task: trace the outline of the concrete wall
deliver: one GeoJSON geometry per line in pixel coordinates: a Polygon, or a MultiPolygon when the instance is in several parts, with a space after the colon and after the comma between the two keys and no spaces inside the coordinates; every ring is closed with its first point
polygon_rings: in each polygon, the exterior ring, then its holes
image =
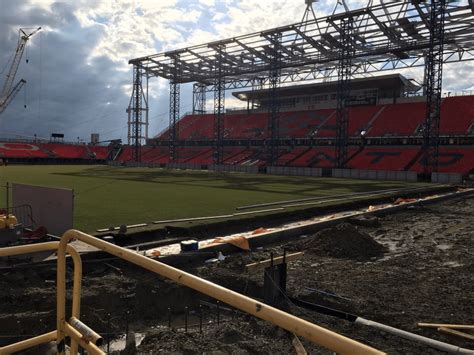
{"type": "Polygon", "coordinates": [[[434,172],[431,176],[431,180],[433,183],[454,184],[458,184],[462,183],[462,176],[461,174],[453,173],[438,173],[434,172]]]}
{"type": "Polygon", "coordinates": [[[361,179],[372,180],[378,180],[401,181],[406,181],[417,182],[417,173],[410,171],[396,171],[374,170],[348,169],[332,169],[332,177],[341,178],[361,179]]]}
{"type": "Polygon", "coordinates": [[[296,167],[267,167],[266,171],[268,175],[269,174],[273,175],[296,176],[306,176],[321,177],[322,175],[322,169],[318,168],[296,167]]]}
{"type": "Polygon", "coordinates": [[[236,165],[214,165],[214,164],[208,166],[208,170],[212,171],[223,172],[237,172],[250,173],[254,173],[254,174],[258,173],[258,167],[256,166],[236,165]]]}
{"type": "MultiPolygon", "coordinates": [[[[394,181],[406,181],[417,182],[417,173],[410,171],[396,171],[374,170],[348,169],[332,169],[332,177],[340,178],[394,181]]],[[[322,168],[292,167],[267,167],[266,172],[271,175],[292,176],[301,176],[322,177],[322,168]]],[[[258,173],[258,166],[234,165],[208,165],[208,171],[227,172],[258,173]]],[[[462,177],[458,174],[438,174],[434,173],[432,177],[432,182],[457,184],[462,182],[462,177]]],[[[201,170],[202,166],[198,164],[180,163],[168,163],[165,168],[171,169],[194,170],[201,170]]],[[[126,162],[124,166],[131,167],[140,167],[161,168],[160,164],[156,163],[148,163],[126,162]]],[[[121,166],[118,161],[108,162],[108,165],[115,166],[121,166]]]]}
{"type": "Polygon", "coordinates": [[[166,166],[166,168],[170,169],[191,170],[201,170],[201,166],[200,164],[182,163],[168,163],[166,166]]]}

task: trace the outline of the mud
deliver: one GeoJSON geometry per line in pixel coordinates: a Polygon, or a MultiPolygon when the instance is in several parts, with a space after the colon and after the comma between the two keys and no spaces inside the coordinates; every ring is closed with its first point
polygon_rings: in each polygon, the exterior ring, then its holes
{"type": "Polygon", "coordinates": [[[342,223],[333,228],[325,229],[309,237],[298,243],[290,244],[289,248],[303,251],[317,255],[338,258],[344,258],[362,261],[383,256],[387,248],[373,239],[369,234],[360,231],[352,224],[342,223]]]}
{"type": "MultiPolygon", "coordinates": [[[[474,198],[449,201],[427,207],[416,208],[395,214],[351,221],[351,225],[341,225],[330,231],[322,231],[312,236],[302,236],[288,243],[260,248],[249,252],[230,255],[221,263],[188,266],[187,271],[253,297],[263,297],[263,273],[249,274],[244,272],[247,263],[283,254],[283,250],[304,250],[304,257],[288,264],[287,295],[308,301],[346,311],[356,315],[463,347],[474,349],[474,342],[441,334],[436,331],[417,328],[415,322],[471,323],[474,312],[474,236],[471,228],[474,223],[474,198]]],[[[193,326],[184,334],[183,323],[184,306],[189,308],[191,321],[196,326],[199,300],[213,301],[197,293],[122,262],[111,261],[107,263],[86,263],[84,267],[82,311],[84,321],[100,333],[115,337],[124,333],[128,323],[129,329],[146,335],[138,348],[140,353],[209,354],[295,353],[288,334],[276,327],[237,312],[221,312],[221,325],[215,323],[215,309],[205,308],[203,333],[193,326]],[[172,309],[173,329],[167,328],[169,313],[172,309]]],[[[0,341],[4,343],[54,329],[55,301],[55,268],[51,266],[0,271],[0,341]]],[[[289,311],[298,316],[392,354],[439,354],[440,352],[377,330],[320,314],[289,303],[289,311]]],[[[328,354],[332,353],[300,339],[310,354],[328,354]]]]}

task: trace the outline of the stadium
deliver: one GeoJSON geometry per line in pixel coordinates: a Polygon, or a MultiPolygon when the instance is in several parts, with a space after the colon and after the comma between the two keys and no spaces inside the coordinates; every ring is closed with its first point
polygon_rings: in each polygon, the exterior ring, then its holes
{"type": "MultiPolygon", "coordinates": [[[[331,354],[474,353],[472,230],[474,202],[474,99],[472,71],[463,79],[460,68],[474,59],[474,3],[470,1],[373,1],[351,8],[341,0],[325,16],[314,10],[319,2],[306,0],[302,21],[289,24],[128,59],[130,100],[123,103],[122,119],[126,125],[126,140],[118,136],[103,140],[93,132],[89,143],[67,141],[68,132],[0,138],[1,215],[0,228],[0,354],[29,353],[153,354],[262,353],[331,354]],[[153,134],[154,79],[166,88],[166,125],[153,134]],[[447,91],[442,84],[444,72],[470,83],[463,92],[447,91]],[[184,112],[186,99],[193,111],[184,112]]],[[[0,100],[0,119],[16,99],[27,81],[16,77],[28,44],[42,28],[20,29],[17,46],[6,68],[0,100]]]]}

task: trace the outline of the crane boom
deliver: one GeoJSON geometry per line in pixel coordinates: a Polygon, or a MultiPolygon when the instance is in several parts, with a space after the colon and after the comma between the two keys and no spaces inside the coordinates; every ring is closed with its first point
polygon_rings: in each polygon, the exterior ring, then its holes
{"type": "Polygon", "coordinates": [[[26,82],[24,79],[21,79],[13,88],[7,96],[1,99],[0,100],[0,114],[5,110],[8,105],[14,98],[18,93],[26,82]]]}
{"type": "Polygon", "coordinates": [[[13,99],[21,88],[26,82],[22,79],[12,88],[13,82],[15,78],[22,57],[27,43],[30,38],[42,28],[40,27],[29,33],[26,33],[21,27],[19,30],[19,36],[17,45],[12,63],[6,77],[2,90],[0,94],[0,113],[4,111],[9,102],[13,99]]]}

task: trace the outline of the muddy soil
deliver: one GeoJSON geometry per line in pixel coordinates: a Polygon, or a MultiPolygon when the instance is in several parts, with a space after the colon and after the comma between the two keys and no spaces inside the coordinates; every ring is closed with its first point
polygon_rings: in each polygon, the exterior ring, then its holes
{"type": "MultiPolygon", "coordinates": [[[[269,258],[270,254],[279,255],[284,251],[301,250],[305,252],[304,257],[288,264],[288,294],[307,301],[332,307],[369,319],[467,348],[474,349],[474,342],[446,336],[434,330],[424,330],[416,327],[416,321],[473,324],[474,304],[474,235],[471,227],[474,223],[474,198],[446,202],[396,214],[352,221],[350,225],[341,225],[330,231],[322,231],[314,235],[301,236],[292,242],[258,249],[249,252],[229,255],[224,262],[188,266],[187,271],[253,297],[263,298],[263,273],[247,274],[244,270],[247,263],[269,258]]],[[[123,333],[128,325],[129,329],[146,335],[137,350],[144,354],[157,353],[202,354],[293,353],[294,349],[288,334],[278,328],[237,312],[220,311],[221,325],[215,325],[215,308],[205,308],[203,333],[193,326],[184,334],[183,325],[184,307],[188,307],[192,321],[196,326],[199,299],[214,302],[188,289],[162,279],[143,270],[115,261],[96,263],[84,263],[84,270],[81,314],[84,321],[101,334],[113,337],[123,333]],[[172,313],[173,329],[167,328],[170,309],[172,313]]],[[[55,329],[55,266],[0,270],[0,343],[5,343],[55,329]]],[[[298,307],[288,302],[289,311],[298,316],[392,354],[436,354],[440,352],[368,327],[357,325],[298,307]]],[[[300,339],[310,354],[328,354],[332,353],[300,339]]]]}
{"type": "MultiPolygon", "coordinates": [[[[268,258],[271,251],[275,255],[282,254],[284,248],[288,250],[304,250],[304,246],[310,246],[302,259],[290,263],[288,270],[288,294],[315,303],[346,311],[365,318],[467,348],[474,349],[474,342],[441,334],[434,330],[419,329],[416,322],[451,323],[473,324],[474,310],[474,233],[471,226],[474,222],[474,198],[446,202],[373,219],[353,221],[353,227],[341,226],[332,231],[322,231],[313,236],[302,236],[299,240],[252,253],[232,255],[219,265],[213,265],[199,271],[201,275],[243,292],[248,284],[255,288],[263,284],[263,274],[243,274],[243,266],[252,261],[268,258]],[[330,251],[331,242],[325,237],[332,234],[338,239],[337,245],[330,251]],[[348,232],[344,243],[339,243],[344,237],[344,230],[348,232]],[[317,236],[323,236],[323,240],[318,240],[317,236]],[[355,247],[357,254],[350,248],[355,247]]],[[[336,319],[294,306],[290,305],[291,312],[311,321],[392,354],[420,354],[440,352],[377,330],[336,319]]],[[[321,349],[320,353],[329,353],[321,349]]]]}

